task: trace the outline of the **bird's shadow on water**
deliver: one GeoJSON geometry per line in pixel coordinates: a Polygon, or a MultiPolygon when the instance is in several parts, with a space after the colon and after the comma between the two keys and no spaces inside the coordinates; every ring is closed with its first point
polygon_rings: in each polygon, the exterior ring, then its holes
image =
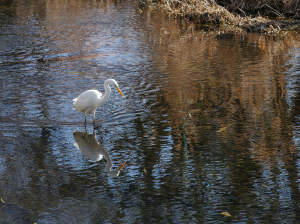
{"type": "Polygon", "coordinates": [[[93,133],[91,134],[86,131],[84,132],[79,132],[75,131],[73,132],[73,136],[75,140],[74,146],[80,150],[82,154],[84,154],[90,161],[95,162],[100,161],[104,157],[107,162],[106,166],[106,170],[107,174],[111,177],[115,177],[119,176],[120,172],[123,167],[125,162],[116,170],[113,171],[111,170],[113,165],[112,160],[109,154],[98,142],[96,138],[95,131],[95,129],[93,129],[93,133]]]}

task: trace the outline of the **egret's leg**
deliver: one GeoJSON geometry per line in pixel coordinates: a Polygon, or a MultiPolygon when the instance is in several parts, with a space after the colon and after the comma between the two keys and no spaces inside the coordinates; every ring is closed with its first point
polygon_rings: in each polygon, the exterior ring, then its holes
{"type": "Polygon", "coordinates": [[[93,122],[94,128],[96,126],[95,123],[95,112],[94,110],[93,117],[93,122]]]}
{"type": "Polygon", "coordinates": [[[85,124],[84,122],[85,126],[86,128],[86,120],[87,114],[85,114],[85,124]]]}

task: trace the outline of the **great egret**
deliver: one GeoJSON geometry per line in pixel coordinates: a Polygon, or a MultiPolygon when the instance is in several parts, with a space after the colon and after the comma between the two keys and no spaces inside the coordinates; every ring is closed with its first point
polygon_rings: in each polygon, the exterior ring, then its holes
{"type": "Polygon", "coordinates": [[[125,98],[125,97],[121,91],[118,86],[118,83],[113,79],[107,79],[104,83],[105,94],[102,97],[102,95],[99,91],[95,90],[88,90],[79,95],[80,96],[72,100],[74,101],[73,105],[73,109],[74,109],[85,114],[85,126],[86,124],[86,118],[88,114],[93,114],[93,123],[95,127],[95,113],[96,109],[104,104],[108,99],[110,95],[111,91],[111,89],[109,85],[116,87],[120,94],[125,98]]]}
{"type": "Polygon", "coordinates": [[[107,151],[102,147],[99,144],[96,138],[95,132],[92,133],[94,134],[90,134],[86,132],[80,132],[74,131],[73,134],[75,141],[74,146],[80,150],[84,155],[88,157],[92,162],[96,162],[100,160],[104,157],[107,162],[106,167],[106,171],[110,177],[116,177],[118,176],[126,161],[120,166],[117,170],[113,171],[111,169],[113,165],[111,158],[107,151]]]}

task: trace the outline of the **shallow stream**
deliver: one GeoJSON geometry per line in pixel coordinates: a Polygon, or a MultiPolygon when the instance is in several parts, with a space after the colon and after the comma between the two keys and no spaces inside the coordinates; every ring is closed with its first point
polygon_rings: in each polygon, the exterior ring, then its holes
{"type": "Polygon", "coordinates": [[[229,221],[235,223],[300,223],[300,62],[300,38],[295,32],[284,35],[247,34],[241,31],[225,31],[221,28],[203,27],[153,11],[139,10],[134,1],[91,1],[16,0],[1,2],[0,8],[0,197],[5,203],[0,204],[0,223],[224,223],[229,221]],[[115,88],[110,98],[96,113],[97,128],[93,131],[92,116],[88,117],[87,129],[84,125],[84,115],[72,109],[72,100],[85,90],[94,89],[104,91],[103,84],[107,78],[115,78],[126,98],[122,98],[115,88]],[[118,172],[118,167],[126,161],[123,169],[118,172]]]}

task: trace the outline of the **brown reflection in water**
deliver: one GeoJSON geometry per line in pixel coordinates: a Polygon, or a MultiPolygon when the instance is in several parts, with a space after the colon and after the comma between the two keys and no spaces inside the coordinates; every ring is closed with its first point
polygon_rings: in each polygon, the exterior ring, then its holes
{"type": "MultiPolygon", "coordinates": [[[[241,150],[247,141],[246,150],[253,149],[252,155],[259,161],[276,163],[276,159],[284,154],[284,160],[288,163],[293,156],[293,147],[292,136],[293,126],[288,111],[288,106],[286,100],[286,65],[289,49],[299,46],[299,42],[296,36],[289,34],[282,37],[278,36],[257,34],[248,34],[238,31],[228,34],[222,31],[216,32],[195,32],[196,27],[185,22],[177,23],[172,21],[158,22],[155,14],[149,21],[153,25],[151,39],[156,46],[157,54],[156,60],[163,72],[170,75],[164,88],[163,99],[168,105],[167,114],[172,119],[173,135],[180,139],[182,135],[180,128],[184,127],[189,143],[189,149],[193,150],[194,144],[200,141],[199,134],[203,132],[203,128],[210,130],[211,134],[215,132],[216,137],[223,141],[232,143],[241,150]],[[224,131],[217,133],[218,129],[234,123],[224,131]],[[180,33],[180,26],[185,28],[185,34],[180,33]]],[[[181,142],[174,148],[181,151],[181,142]]],[[[159,96],[158,101],[163,97],[159,96]]]]}

